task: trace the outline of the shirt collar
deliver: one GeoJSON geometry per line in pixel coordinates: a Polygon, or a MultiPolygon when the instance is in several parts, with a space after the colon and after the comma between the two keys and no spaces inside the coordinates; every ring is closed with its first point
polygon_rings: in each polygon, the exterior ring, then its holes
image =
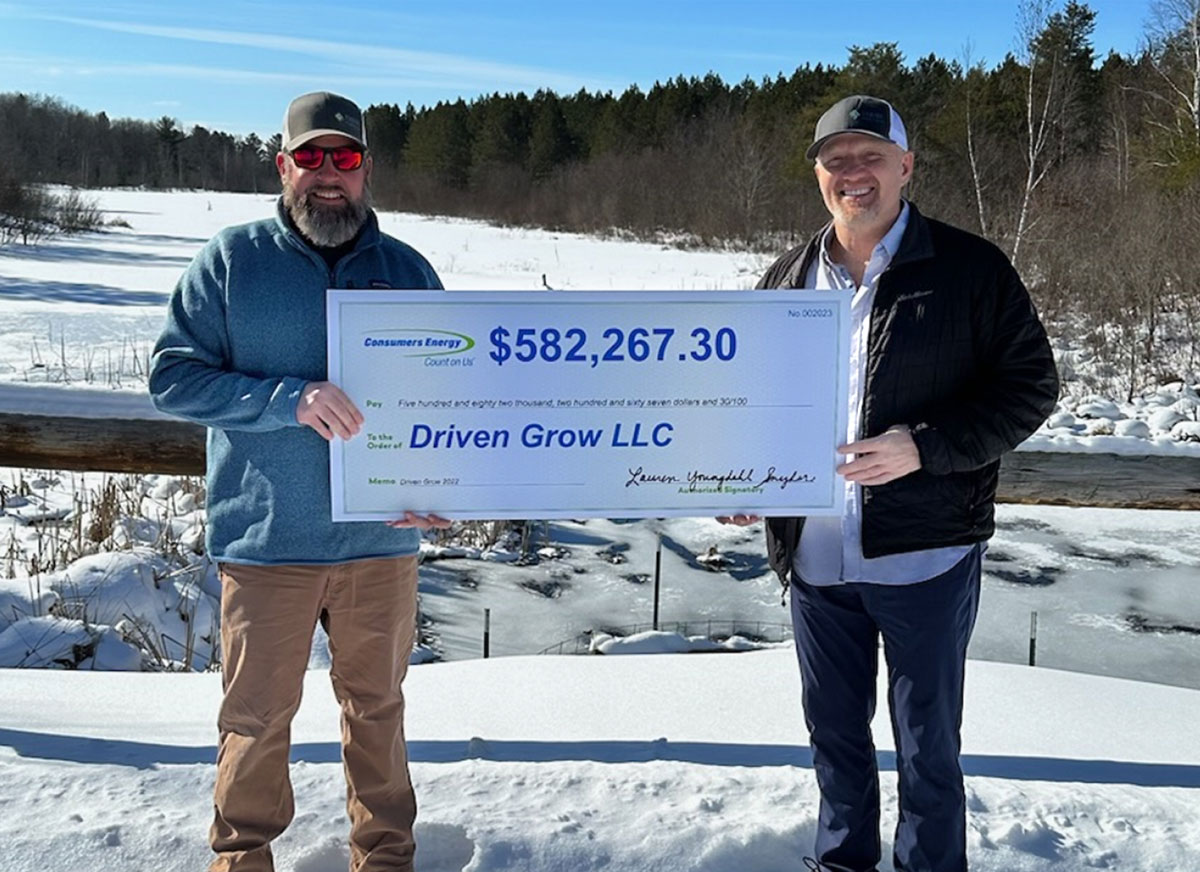
{"type": "MultiPolygon", "coordinates": [[[[898,251],[908,223],[910,214],[910,208],[907,200],[902,200],[902,209],[893,224],[875,248],[872,259],[883,249],[883,265],[888,264],[898,251]]],[[[828,271],[830,275],[838,274],[841,268],[832,258],[830,254],[830,244],[833,232],[833,226],[831,222],[825,229],[820,239],[819,254],[822,268],[828,271]]]]}
{"type": "Polygon", "coordinates": [[[908,202],[902,199],[902,208],[896,220],[880,242],[880,246],[885,249],[889,263],[898,250],[908,223],[910,210],[908,202]]]}

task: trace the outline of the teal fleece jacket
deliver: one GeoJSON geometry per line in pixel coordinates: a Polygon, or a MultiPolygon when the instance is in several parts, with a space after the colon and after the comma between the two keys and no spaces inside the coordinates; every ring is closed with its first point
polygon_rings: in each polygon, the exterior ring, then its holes
{"type": "Polygon", "coordinates": [[[166,325],[155,347],[149,381],[150,396],[161,411],[207,426],[207,550],[215,560],[254,564],[326,564],[416,553],[420,534],[413,529],[393,529],[380,522],[333,523],[331,517],[328,443],[316,432],[297,423],[296,410],[304,384],[327,379],[326,288],[442,289],[442,284],[430,264],[411,247],[380,232],[373,212],[353,248],[331,268],[290,226],[279,201],[274,218],[227,228],[211,239],[186,269],[170,299],[166,325]]]}

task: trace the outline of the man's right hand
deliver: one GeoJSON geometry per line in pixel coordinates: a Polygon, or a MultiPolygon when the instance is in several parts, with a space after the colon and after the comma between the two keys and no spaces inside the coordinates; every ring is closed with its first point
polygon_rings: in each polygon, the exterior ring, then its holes
{"type": "Polygon", "coordinates": [[[756,523],[761,520],[761,516],[755,515],[738,514],[730,516],[717,516],[716,520],[724,525],[749,526],[756,523]]]}
{"type": "Polygon", "coordinates": [[[296,414],[297,422],[313,429],[327,441],[331,441],[336,436],[344,440],[350,439],[360,431],[364,419],[361,413],[350,399],[339,387],[328,381],[308,382],[303,388],[296,414]]]}

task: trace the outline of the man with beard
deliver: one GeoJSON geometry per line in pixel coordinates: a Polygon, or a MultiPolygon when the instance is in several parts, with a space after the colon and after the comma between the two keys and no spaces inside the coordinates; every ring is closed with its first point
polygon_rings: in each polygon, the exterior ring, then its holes
{"type": "Polygon", "coordinates": [[[443,519],[409,512],[393,523],[332,523],[327,440],[354,438],[364,417],[340,388],[326,381],[326,288],[442,288],[430,264],[408,245],[380,233],[368,186],[372,163],[360,107],[340,96],[320,91],[294,99],[285,113],[281,151],[275,160],[284,190],[273,217],[220,231],[191,262],[171,296],[165,329],[156,344],[149,384],[155,405],[168,413],[207,425],[207,551],[219,568],[224,697],[218,717],[219,745],[211,842],[214,872],[271,872],[271,844],[295,813],[288,771],[291,721],[299,705],[314,627],[320,621],[330,640],[332,683],[342,711],[342,744],[350,825],[350,867],[353,872],[413,870],[415,801],[407,767],[401,686],[414,643],[419,529],[447,524],[443,519]]]}
{"type": "MultiPolygon", "coordinates": [[[[808,242],[783,255],[765,274],[757,287],[840,290],[852,293],[848,432],[837,452],[848,457],[836,470],[844,479],[845,511],[841,517],[767,518],[766,529],[770,565],[789,587],[802,686],[802,700],[820,795],[815,858],[807,868],[839,872],[874,872],[881,858],[879,781],[872,732],[880,638],[887,666],[888,697],[897,759],[899,812],[892,853],[896,872],[963,872],[967,869],[964,783],[959,760],[966,650],[979,604],[982,549],[992,534],[999,458],[1035,431],[1054,407],[1059,384],[1048,339],[1018,274],[1000,249],[978,237],[925,216],[901,195],[915,164],[899,114],[884,100],[860,95],[841,99],[820,118],[808,153],[831,221],[808,242]]],[[[743,515],[720,520],[747,525],[758,518],[743,515]]]]}

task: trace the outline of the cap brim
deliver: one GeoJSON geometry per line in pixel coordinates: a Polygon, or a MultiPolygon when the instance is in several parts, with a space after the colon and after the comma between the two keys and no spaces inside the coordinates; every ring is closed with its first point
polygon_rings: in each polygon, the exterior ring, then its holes
{"type": "Polygon", "coordinates": [[[283,144],[284,151],[290,151],[316,138],[327,135],[334,135],[341,136],[354,142],[365,149],[367,145],[360,139],[350,134],[343,130],[331,129],[316,129],[299,134],[283,144]]]}
{"type": "Polygon", "coordinates": [[[824,144],[837,137],[849,134],[855,134],[868,136],[901,147],[888,137],[872,131],[856,129],[846,129],[829,134],[815,141],[807,150],[805,154],[807,160],[815,160],[824,144]]]}

